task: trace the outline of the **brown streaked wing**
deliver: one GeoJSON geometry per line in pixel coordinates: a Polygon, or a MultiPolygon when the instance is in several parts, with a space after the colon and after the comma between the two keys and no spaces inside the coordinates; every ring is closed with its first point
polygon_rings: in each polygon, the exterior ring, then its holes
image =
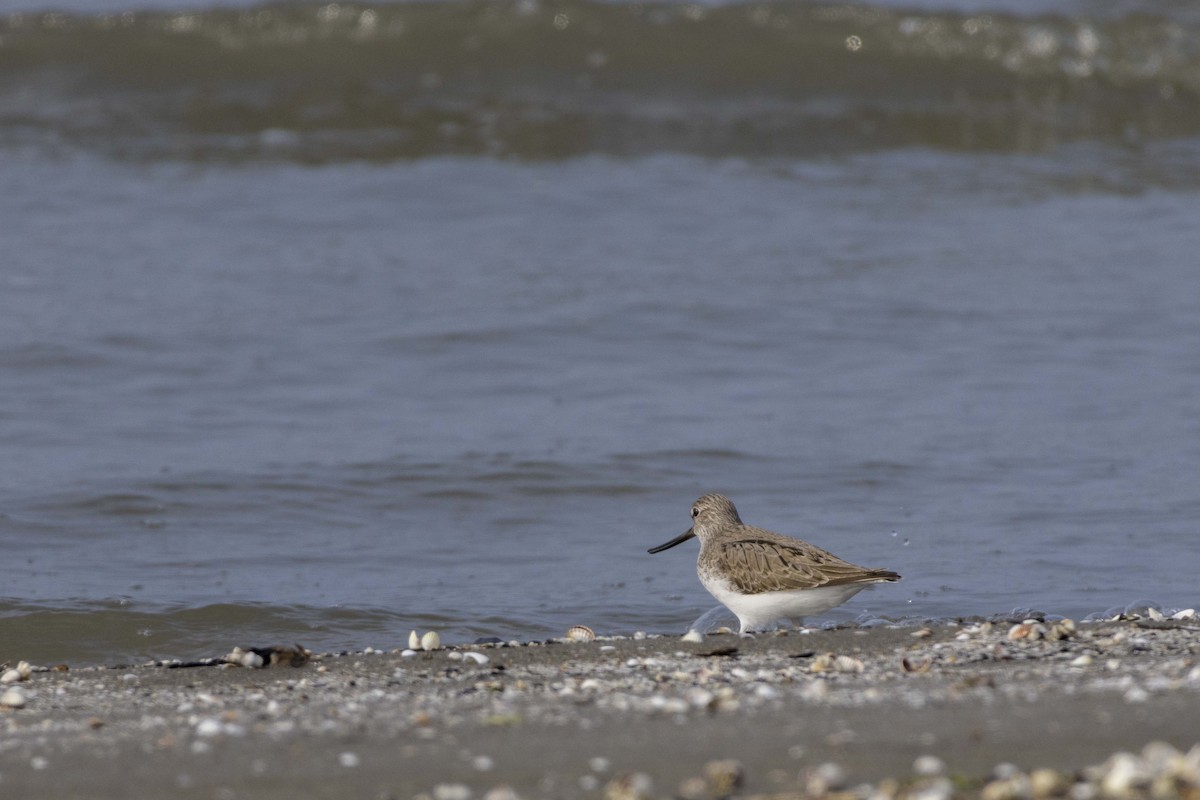
{"type": "Polygon", "coordinates": [[[746,595],[775,591],[803,589],[851,583],[897,580],[899,576],[891,571],[863,568],[845,561],[818,547],[801,542],[794,545],[763,539],[744,539],[720,543],[720,553],[723,570],[735,588],[746,595]]]}

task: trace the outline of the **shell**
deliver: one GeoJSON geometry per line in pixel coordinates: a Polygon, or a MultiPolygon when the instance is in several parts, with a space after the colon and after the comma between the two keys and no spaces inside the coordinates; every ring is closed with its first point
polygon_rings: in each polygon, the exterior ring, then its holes
{"type": "Polygon", "coordinates": [[[490,660],[488,656],[482,653],[471,651],[467,651],[462,654],[463,661],[470,660],[480,665],[487,664],[490,660]]]}
{"type": "Polygon", "coordinates": [[[408,643],[408,649],[417,650],[421,648],[421,638],[415,629],[410,632],[408,643]]]}
{"type": "Polygon", "coordinates": [[[836,658],[835,654],[831,652],[827,652],[815,657],[809,667],[809,672],[819,673],[833,670],[836,658]]]}
{"type": "Polygon", "coordinates": [[[568,629],[565,637],[568,641],[575,642],[590,642],[596,640],[596,633],[589,627],[581,625],[575,625],[568,629]]]}
{"type": "Polygon", "coordinates": [[[419,643],[421,649],[427,651],[433,651],[441,648],[440,636],[437,632],[431,631],[421,636],[419,643]]]}
{"type": "Polygon", "coordinates": [[[4,691],[0,696],[0,706],[15,709],[25,706],[27,699],[23,690],[19,687],[14,686],[4,691]]]}
{"type": "Polygon", "coordinates": [[[921,674],[929,672],[933,663],[931,659],[913,660],[906,657],[902,658],[901,665],[904,672],[921,674]]]}
{"type": "Polygon", "coordinates": [[[1064,619],[1051,626],[1047,638],[1054,640],[1063,640],[1071,638],[1075,635],[1077,630],[1075,622],[1070,619],[1064,619]]]}
{"type": "Polygon", "coordinates": [[[1044,625],[1032,620],[1028,620],[1012,627],[1008,632],[1007,639],[1014,641],[1027,640],[1034,641],[1044,638],[1046,630],[1044,625]]]}
{"type": "Polygon", "coordinates": [[[16,666],[5,671],[0,677],[0,683],[11,683],[29,680],[32,673],[32,666],[26,661],[20,661],[16,666]]]}
{"type": "Polygon", "coordinates": [[[688,631],[682,638],[682,641],[693,643],[699,643],[704,641],[704,634],[699,631],[693,629],[688,631]]]}

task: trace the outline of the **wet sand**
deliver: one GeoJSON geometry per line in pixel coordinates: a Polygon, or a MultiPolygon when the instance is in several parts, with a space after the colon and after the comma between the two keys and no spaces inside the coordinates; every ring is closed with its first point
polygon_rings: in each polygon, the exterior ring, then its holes
{"type": "Polygon", "coordinates": [[[747,639],[722,634],[694,644],[675,637],[601,638],[597,641],[465,646],[406,655],[398,651],[318,656],[302,667],[144,666],[35,672],[19,685],[25,705],[0,711],[0,796],[37,798],[210,797],[434,797],[664,797],[694,794],[708,762],[724,758],[741,762],[746,780],[735,793],[795,796],[813,789],[814,771],[827,762],[841,766],[846,786],[892,778],[910,782],[915,758],[932,754],[944,763],[958,795],[976,793],[998,762],[1009,762],[1024,770],[1046,766],[1069,774],[1157,739],[1185,751],[1200,740],[1200,625],[1192,622],[1112,622],[1067,629],[1036,625],[1014,640],[1009,624],[787,633],[747,639]],[[623,796],[617,777],[631,773],[643,774],[623,796]]]}

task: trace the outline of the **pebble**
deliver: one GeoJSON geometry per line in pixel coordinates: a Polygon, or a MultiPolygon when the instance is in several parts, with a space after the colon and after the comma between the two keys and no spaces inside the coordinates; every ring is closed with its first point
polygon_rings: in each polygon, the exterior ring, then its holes
{"type": "MultiPolygon", "coordinates": [[[[99,673],[117,704],[87,706],[75,723],[91,737],[127,737],[134,724],[148,727],[161,748],[221,753],[221,736],[318,735],[345,742],[358,731],[397,731],[414,741],[439,746],[473,725],[510,728],[519,737],[522,724],[635,724],[650,714],[671,714],[664,721],[686,725],[706,715],[742,708],[762,709],[779,702],[803,715],[797,703],[820,703],[835,707],[862,707],[900,697],[911,704],[975,702],[983,694],[998,702],[1052,692],[1066,679],[1072,692],[1124,696],[1127,701],[1195,694],[1200,675],[1195,659],[1195,634],[1182,626],[1139,627],[1129,623],[1082,623],[1072,630],[1063,620],[1033,623],[1071,634],[1066,639],[1008,639],[1010,624],[963,629],[966,640],[951,639],[941,628],[929,637],[895,633],[893,650],[859,650],[842,638],[843,654],[799,652],[800,637],[785,638],[764,653],[762,642],[707,638],[736,648],[678,648],[676,637],[650,637],[654,642],[635,646],[629,637],[606,637],[594,649],[519,643],[520,651],[450,649],[444,659],[410,648],[391,660],[322,657],[330,672],[307,671],[255,680],[234,670],[183,689],[160,686],[152,669],[137,667],[99,673]],[[981,681],[970,665],[980,659],[1010,662],[1009,680],[981,681]],[[901,659],[932,666],[924,676],[900,673],[901,659]],[[502,662],[490,670],[452,668],[452,664],[502,662]],[[83,723],[92,714],[105,721],[98,735],[83,723]],[[154,702],[162,707],[155,717],[144,711],[154,702]],[[621,656],[595,658],[595,651],[621,656]]],[[[1045,769],[1026,772],[1006,764],[961,796],[987,795],[986,800],[1068,797],[1072,800],[1200,798],[1200,748],[1187,757],[1168,745],[1155,745],[1072,776],[1045,769]],[[1169,786],[1197,788],[1167,795],[1169,786]]],[[[805,790],[865,800],[951,800],[954,794],[941,761],[931,753],[913,761],[911,781],[849,787],[838,764],[822,764],[797,776],[797,765],[769,782],[790,797],[805,790]]],[[[582,779],[567,775],[530,796],[568,796],[583,791],[621,800],[655,796],[647,775],[633,771],[612,779],[608,760],[596,755],[582,779]]],[[[88,670],[72,670],[70,675],[37,675],[30,697],[55,706],[78,701],[74,685],[88,670]]],[[[724,792],[739,794],[746,774],[717,781],[709,768],[680,782],[677,796],[710,800],[724,792]]],[[[442,778],[456,781],[490,763],[490,756],[468,756],[442,778]]],[[[31,714],[3,711],[0,726],[28,727],[31,714]]],[[[423,796],[452,797],[469,786],[448,781],[423,796]]],[[[58,720],[36,708],[32,717],[54,734],[58,720]]],[[[939,741],[914,738],[912,744],[936,753],[939,741]]],[[[495,800],[510,800],[512,789],[497,786],[495,800]]],[[[23,690],[12,680],[0,698],[23,690]]],[[[807,757],[799,744],[789,754],[807,757]]]]}
{"type": "Polygon", "coordinates": [[[1035,798],[1044,798],[1060,796],[1066,792],[1070,785],[1068,778],[1057,771],[1052,769],[1043,768],[1033,770],[1029,776],[1029,790],[1035,798]]]}
{"type": "Polygon", "coordinates": [[[726,798],[742,787],[745,779],[745,769],[741,762],[734,759],[713,760],[706,764],[704,768],[705,777],[710,794],[717,798],[726,798]]]}

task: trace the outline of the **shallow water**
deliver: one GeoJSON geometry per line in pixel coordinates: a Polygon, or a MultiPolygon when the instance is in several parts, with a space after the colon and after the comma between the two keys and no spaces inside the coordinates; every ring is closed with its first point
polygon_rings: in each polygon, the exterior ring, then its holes
{"type": "MultiPolygon", "coordinates": [[[[43,122],[13,122],[22,98],[54,69],[6,74],[0,171],[0,374],[5,384],[0,415],[0,658],[82,662],[224,654],[231,646],[295,640],[316,649],[402,646],[410,629],[437,629],[450,642],[485,636],[544,638],[584,623],[601,632],[680,631],[713,604],[694,576],[695,547],[645,553],[687,527],[690,501],[708,490],[728,493],[749,523],[804,537],[856,562],[898,570],[905,581],[863,593],[823,621],[952,617],[1032,608],[1077,617],[1146,599],[1170,608],[1195,606],[1200,460],[1199,140],[1193,134],[1110,138],[1108,122],[1032,148],[1018,135],[996,147],[964,147],[930,136],[916,146],[826,141],[786,114],[784,139],[745,134],[713,98],[694,100],[711,115],[702,147],[687,131],[630,149],[603,145],[648,129],[645,117],[588,123],[613,135],[566,154],[552,144],[521,159],[432,145],[412,155],[377,149],[360,158],[334,128],[267,139],[296,145],[247,151],[254,129],[207,138],[140,93],[109,87],[142,121],[102,113],[84,136],[46,101],[43,122]]],[[[75,115],[80,96],[59,86],[56,98],[75,115]]]]}

